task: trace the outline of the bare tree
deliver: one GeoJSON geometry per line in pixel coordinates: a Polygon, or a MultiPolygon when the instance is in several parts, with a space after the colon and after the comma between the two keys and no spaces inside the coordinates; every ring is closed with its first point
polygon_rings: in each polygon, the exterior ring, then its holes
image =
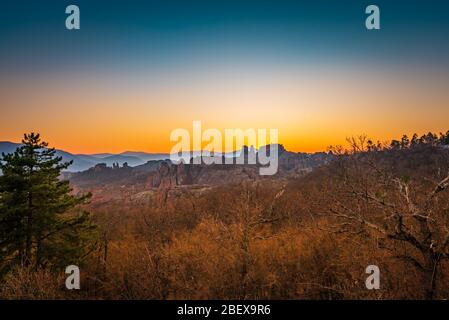
{"type": "Polygon", "coordinates": [[[447,192],[449,188],[449,169],[447,151],[431,149],[428,151],[440,153],[439,161],[432,161],[430,156],[425,158],[429,163],[403,168],[397,162],[417,155],[408,150],[389,150],[365,152],[365,138],[351,139],[352,151],[348,155],[340,154],[334,166],[335,179],[331,179],[330,195],[333,200],[328,210],[342,222],[336,224],[341,231],[352,232],[362,229],[372,236],[380,239],[383,247],[394,253],[394,257],[411,264],[422,276],[425,299],[434,299],[439,269],[443,261],[449,259],[449,204],[447,192]],[[431,176],[422,171],[422,167],[433,168],[435,173],[431,176]],[[398,243],[404,244],[408,250],[398,253],[398,243]]]}
{"type": "Polygon", "coordinates": [[[242,289],[242,298],[245,299],[249,280],[248,276],[251,263],[251,243],[255,240],[262,240],[267,239],[271,236],[270,232],[266,232],[265,227],[269,227],[285,218],[285,214],[275,211],[276,202],[281,198],[285,191],[285,186],[282,186],[278,189],[267,189],[258,182],[245,182],[241,184],[240,193],[235,208],[236,218],[235,222],[238,227],[239,233],[239,239],[242,256],[242,262],[240,274],[242,289]]]}

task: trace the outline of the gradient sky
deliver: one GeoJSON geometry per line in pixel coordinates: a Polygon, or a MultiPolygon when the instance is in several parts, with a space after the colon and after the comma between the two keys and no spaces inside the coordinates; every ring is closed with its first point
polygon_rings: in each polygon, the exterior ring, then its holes
{"type": "Polygon", "coordinates": [[[346,137],[363,133],[380,140],[397,138],[404,134],[446,131],[449,127],[449,1],[387,1],[273,1],[256,0],[110,1],[77,0],[65,1],[9,1],[0,4],[0,140],[19,141],[24,132],[37,131],[53,146],[76,153],[119,152],[127,150],[166,152],[171,149],[170,132],[178,127],[191,130],[192,120],[201,120],[204,128],[279,128],[279,140],[291,151],[319,151],[332,144],[344,144],[346,137]],[[365,27],[365,7],[376,3],[381,9],[381,31],[368,31],[365,27]],[[81,12],[81,31],[65,30],[65,6],[77,3],[81,12]]]}

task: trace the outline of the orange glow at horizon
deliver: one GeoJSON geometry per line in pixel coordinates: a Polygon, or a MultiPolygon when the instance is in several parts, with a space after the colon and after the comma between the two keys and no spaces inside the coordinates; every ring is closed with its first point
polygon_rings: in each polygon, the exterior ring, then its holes
{"type": "Polygon", "coordinates": [[[76,76],[69,78],[48,74],[44,80],[33,78],[25,80],[12,78],[0,81],[1,116],[0,121],[0,141],[19,142],[24,132],[39,132],[44,140],[49,142],[51,146],[73,153],[119,153],[125,151],[169,152],[175,143],[170,141],[170,132],[178,127],[192,131],[192,120],[202,120],[203,129],[218,128],[224,136],[224,129],[275,128],[279,129],[279,141],[287,150],[299,152],[325,151],[329,145],[345,144],[345,138],[354,135],[365,134],[377,141],[397,139],[406,134],[447,131],[449,115],[449,76],[432,71],[423,72],[418,70],[391,72],[369,68],[365,69],[300,69],[269,71],[221,70],[181,77],[172,76],[171,81],[129,76],[113,78],[100,75],[76,76]]]}

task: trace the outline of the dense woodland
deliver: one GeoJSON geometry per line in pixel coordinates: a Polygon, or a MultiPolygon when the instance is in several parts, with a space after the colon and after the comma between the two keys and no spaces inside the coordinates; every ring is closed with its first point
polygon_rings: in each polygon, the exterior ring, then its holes
{"type": "Polygon", "coordinates": [[[388,144],[371,141],[364,136],[349,139],[346,147],[329,147],[335,159],[330,163],[300,177],[251,181],[210,188],[201,193],[185,191],[181,196],[166,201],[156,196],[145,202],[118,201],[96,205],[89,203],[90,194],[76,195],[70,192],[69,182],[58,179],[59,173],[66,167],[35,134],[25,136],[25,147],[12,155],[4,155],[0,167],[3,173],[0,179],[0,297],[4,299],[449,299],[449,134],[403,137],[388,144]],[[74,263],[81,268],[81,290],[69,290],[65,288],[64,266],[74,263]],[[366,290],[367,265],[378,265],[381,273],[380,290],[366,290]]]}

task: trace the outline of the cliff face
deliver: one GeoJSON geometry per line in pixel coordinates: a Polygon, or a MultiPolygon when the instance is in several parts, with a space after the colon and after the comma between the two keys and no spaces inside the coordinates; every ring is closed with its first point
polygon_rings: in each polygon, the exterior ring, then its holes
{"type": "MultiPolygon", "coordinates": [[[[204,159],[195,159],[202,164],[192,164],[196,161],[191,160],[189,164],[182,163],[176,164],[169,161],[162,161],[156,173],[150,176],[148,180],[148,186],[151,188],[168,189],[184,185],[216,185],[234,183],[238,183],[247,180],[254,180],[264,178],[259,173],[260,166],[258,163],[254,164],[247,164],[249,159],[259,159],[252,149],[244,147],[238,156],[232,160],[235,163],[239,157],[243,157],[245,164],[204,164],[204,159]]],[[[272,178],[290,176],[308,172],[319,166],[326,164],[331,160],[332,156],[326,153],[304,154],[306,153],[295,153],[286,151],[282,145],[278,145],[278,173],[272,178]]],[[[270,146],[259,149],[269,155],[270,151],[270,146]]]]}
{"type": "Polygon", "coordinates": [[[189,170],[187,170],[184,163],[180,163],[178,166],[174,164],[169,161],[161,161],[159,168],[154,174],[149,176],[148,183],[152,188],[171,188],[177,185],[188,185],[192,183],[189,170]]]}
{"type": "Polygon", "coordinates": [[[63,179],[69,179],[74,186],[84,188],[102,188],[106,186],[119,186],[125,189],[133,188],[152,189],[173,189],[178,186],[212,186],[226,184],[233,184],[248,180],[285,178],[303,174],[310,171],[319,166],[326,164],[332,159],[332,155],[325,153],[317,153],[311,154],[288,152],[282,145],[278,145],[278,173],[273,176],[263,176],[259,174],[260,165],[258,161],[260,152],[271,153],[270,146],[261,147],[258,154],[251,148],[244,147],[241,151],[236,153],[233,158],[227,158],[234,164],[204,164],[204,158],[195,160],[201,164],[192,164],[196,161],[191,159],[190,163],[173,163],[169,160],[152,160],[143,165],[132,167],[128,165],[109,167],[105,164],[99,164],[88,170],[77,173],[63,173],[63,179]],[[245,164],[235,164],[239,157],[245,164]],[[255,160],[257,164],[248,164],[249,160],[255,160]]]}
{"type": "Polygon", "coordinates": [[[157,173],[149,177],[148,182],[149,187],[165,189],[172,188],[176,186],[187,185],[217,185],[231,183],[237,183],[247,179],[256,179],[258,174],[258,168],[254,166],[242,165],[211,165],[201,164],[197,165],[193,164],[175,164],[164,162],[157,173]]]}

